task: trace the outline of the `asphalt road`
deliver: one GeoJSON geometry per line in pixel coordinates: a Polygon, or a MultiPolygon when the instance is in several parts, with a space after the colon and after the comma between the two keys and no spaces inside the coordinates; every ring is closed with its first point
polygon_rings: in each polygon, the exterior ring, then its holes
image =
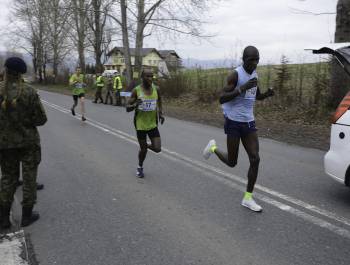
{"type": "Polygon", "coordinates": [[[41,219],[24,230],[30,239],[39,264],[80,265],[97,265],[114,264],[123,265],[242,264],[274,265],[321,264],[350,265],[350,190],[326,176],[322,169],[324,152],[286,144],[266,139],[260,139],[261,164],[255,196],[264,209],[262,213],[253,213],[239,204],[245,187],[248,159],[242,146],[237,167],[232,169],[224,165],[213,155],[207,163],[200,155],[208,140],[215,138],[221,148],[225,148],[225,136],[222,129],[168,118],[160,128],[163,150],[159,155],[149,152],[144,167],[146,178],[142,180],[135,178],[138,151],[133,124],[133,115],[121,108],[87,102],[87,115],[88,121],[84,123],[70,114],[71,97],[42,91],[41,96],[46,108],[49,121],[41,130],[43,157],[39,173],[39,181],[45,184],[45,190],[39,192],[37,208],[41,214],[41,219]]]}

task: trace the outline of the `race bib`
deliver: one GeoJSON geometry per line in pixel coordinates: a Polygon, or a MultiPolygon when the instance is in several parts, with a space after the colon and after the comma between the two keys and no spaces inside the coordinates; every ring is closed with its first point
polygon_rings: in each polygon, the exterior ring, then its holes
{"type": "Polygon", "coordinates": [[[139,110],[144,111],[155,111],[157,107],[157,100],[155,99],[143,99],[141,104],[138,107],[139,110]]]}
{"type": "Polygon", "coordinates": [[[83,83],[77,83],[76,82],[75,87],[81,89],[79,88],[83,88],[83,83]]]}
{"type": "Polygon", "coordinates": [[[256,97],[257,87],[253,87],[253,88],[246,90],[245,94],[245,98],[248,99],[255,99],[256,97]]]}

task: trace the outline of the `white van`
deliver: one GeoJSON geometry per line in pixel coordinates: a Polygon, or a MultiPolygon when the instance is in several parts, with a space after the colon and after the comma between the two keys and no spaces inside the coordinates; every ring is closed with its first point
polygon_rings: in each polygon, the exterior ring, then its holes
{"type": "MultiPolygon", "coordinates": [[[[324,167],[327,174],[336,180],[350,187],[350,90],[339,105],[333,117],[333,122],[331,130],[330,148],[324,157],[324,167]]],[[[331,54],[338,62],[342,67],[346,73],[350,74],[350,43],[336,43],[316,50],[312,49],[313,53],[318,54],[331,54]]],[[[350,89],[350,83],[349,85],[349,91],[350,89]]]]}

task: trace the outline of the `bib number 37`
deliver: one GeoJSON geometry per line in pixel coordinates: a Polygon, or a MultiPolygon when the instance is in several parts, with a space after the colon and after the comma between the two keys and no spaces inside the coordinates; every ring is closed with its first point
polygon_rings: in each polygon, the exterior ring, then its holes
{"type": "Polygon", "coordinates": [[[153,100],[142,100],[142,102],[139,106],[139,110],[146,111],[155,111],[157,106],[156,103],[158,101],[151,99],[153,100]]]}

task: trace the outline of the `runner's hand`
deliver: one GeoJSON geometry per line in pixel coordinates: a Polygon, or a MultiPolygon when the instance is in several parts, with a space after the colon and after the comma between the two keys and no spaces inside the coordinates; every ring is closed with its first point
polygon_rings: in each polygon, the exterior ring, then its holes
{"type": "Polygon", "coordinates": [[[242,92],[257,86],[257,78],[253,78],[249,80],[244,84],[240,87],[240,88],[242,92]]]}
{"type": "Polygon", "coordinates": [[[164,116],[161,114],[159,114],[159,120],[161,125],[163,125],[163,124],[165,120],[164,116]]]}
{"type": "Polygon", "coordinates": [[[137,99],[134,105],[135,105],[135,109],[136,108],[141,104],[142,104],[142,99],[137,99]]]}

